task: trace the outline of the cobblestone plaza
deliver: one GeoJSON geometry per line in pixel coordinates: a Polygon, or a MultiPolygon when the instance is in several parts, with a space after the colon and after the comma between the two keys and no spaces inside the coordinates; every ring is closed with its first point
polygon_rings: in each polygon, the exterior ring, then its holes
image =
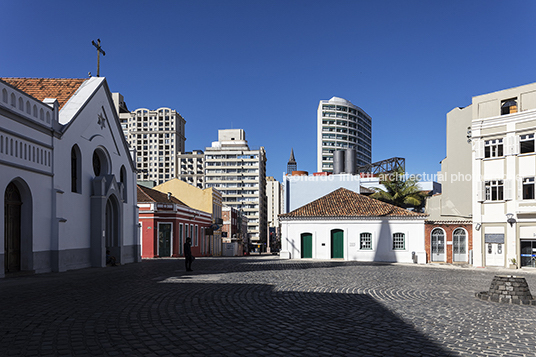
{"type": "Polygon", "coordinates": [[[94,268],[74,271],[0,279],[0,356],[7,356],[252,356],[330,356],[534,356],[536,352],[536,307],[493,303],[475,298],[475,293],[488,290],[494,275],[524,275],[534,295],[536,291],[536,270],[499,270],[432,265],[378,264],[338,261],[298,261],[280,260],[274,256],[234,258],[198,258],[193,265],[194,272],[185,273],[182,259],[147,260],[140,263],[102,269],[94,268]]]}

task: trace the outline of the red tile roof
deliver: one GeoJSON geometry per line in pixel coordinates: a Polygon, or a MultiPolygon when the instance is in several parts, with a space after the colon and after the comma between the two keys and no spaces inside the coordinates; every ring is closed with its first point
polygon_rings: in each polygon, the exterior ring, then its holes
{"type": "Polygon", "coordinates": [[[325,217],[385,217],[425,217],[428,215],[421,213],[416,213],[369,197],[344,188],[339,188],[331,193],[297,209],[289,213],[280,215],[281,218],[303,218],[314,217],[318,218],[325,217]]]}
{"type": "Polygon", "coordinates": [[[186,204],[171,195],[168,200],[168,195],[159,191],[139,185],[137,185],[137,202],[145,202],[166,203],[170,202],[186,206],[186,204]]]}
{"type": "Polygon", "coordinates": [[[14,87],[30,95],[41,102],[46,98],[54,98],[58,100],[60,109],[63,107],[74,94],[86,79],[65,79],[43,78],[0,78],[0,79],[14,87]]]}

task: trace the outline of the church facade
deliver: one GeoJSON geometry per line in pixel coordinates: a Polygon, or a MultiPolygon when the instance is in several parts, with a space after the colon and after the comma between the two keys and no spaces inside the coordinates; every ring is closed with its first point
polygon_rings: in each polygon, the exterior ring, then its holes
{"type": "Polygon", "coordinates": [[[108,85],[104,78],[95,77],[87,79],[0,78],[0,188],[4,195],[4,205],[0,206],[4,219],[0,221],[5,250],[0,250],[0,277],[16,272],[33,272],[37,273],[106,266],[106,250],[110,251],[120,264],[140,261],[135,172],[132,155],[124,138],[108,85]]]}

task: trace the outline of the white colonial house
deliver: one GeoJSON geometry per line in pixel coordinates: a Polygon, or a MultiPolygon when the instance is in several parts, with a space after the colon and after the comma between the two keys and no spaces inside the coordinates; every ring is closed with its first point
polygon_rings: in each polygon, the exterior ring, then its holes
{"type": "Polygon", "coordinates": [[[379,201],[344,188],[340,188],[312,202],[279,217],[282,225],[281,251],[279,256],[284,259],[300,259],[304,258],[321,259],[336,259],[383,262],[426,263],[424,239],[424,223],[426,215],[414,212],[379,201]]]}
{"type": "Polygon", "coordinates": [[[472,115],[471,136],[473,147],[472,173],[473,181],[473,218],[473,245],[474,249],[473,260],[475,266],[495,266],[506,267],[514,264],[520,267],[536,267],[536,196],[535,192],[536,164],[535,139],[536,129],[536,83],[521,86],[474,97],[472,103],[472,115]]]}
{"type": "Polygon", "coordinates": [[[5,249],[0,252],[0,276],[21,271],[38,273],[92,267],[106,266],[106,250],[110,250],[120,264],[140,261],[135,171],[130,151],[124,137],[106,80],[96,77],[87,79],[0,78],[0,187],[4,196],[4,203],[0,208],[3,219],[0,224],[5,249]]]}

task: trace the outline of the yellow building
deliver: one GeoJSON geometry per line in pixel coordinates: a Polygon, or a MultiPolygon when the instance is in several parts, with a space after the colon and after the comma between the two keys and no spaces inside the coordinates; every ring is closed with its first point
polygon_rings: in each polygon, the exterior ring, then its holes
{"type": "Polygon", "coordinates": [[[212,222],[219,227],[213,230],[212,238],[207,240],[209,246],[205,248],[214,256],[221,255],[221,237],[222,215],[222,193],[216,189],[212,188],[201,189],[191,185],[179,179],[173,179],[153,188],[156,190],[165,193],[170,192],[172,196],[176,197],[190,207],[196,209],[212,214],[212,222]]]}

